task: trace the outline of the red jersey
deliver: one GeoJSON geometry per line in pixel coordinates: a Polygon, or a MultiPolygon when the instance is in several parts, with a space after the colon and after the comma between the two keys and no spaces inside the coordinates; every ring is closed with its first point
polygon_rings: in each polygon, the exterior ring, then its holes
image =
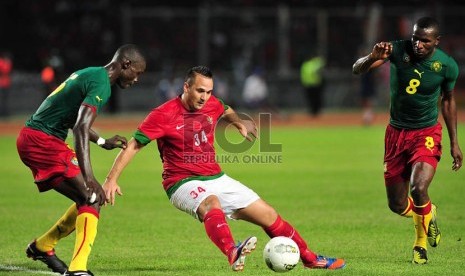
{"type": "Polygon", "coordinates": [[[179,181],[194,176],[209,176],[221,173],[221,169],[215,158],[214,139],[215,127],[219,118],[222,116],[226,108],[223,102],[212,95],[205,104],[202,109],[193,112],[186,109],[182,104],[180,97],[175,98],[152,110],[138,128],[133,137],[140,143],[146,145],[151,141],[157,139],[158,148],[163,165],[163,172],[162,176],[164,189],[167,190],[179,181]]]}

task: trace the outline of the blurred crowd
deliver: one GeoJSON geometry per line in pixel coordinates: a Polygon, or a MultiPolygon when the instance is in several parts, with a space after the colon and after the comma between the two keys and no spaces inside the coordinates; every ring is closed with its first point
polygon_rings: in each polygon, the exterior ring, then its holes
{"type": "MultiPolygon", "coordinates": [[[[324,60],[325,71],[338,75],[341,70],[349,72],[351,64],[359,51],[359,45],[365,43],[367,25],[370,9],[374,4],[381,8],[382,19],[376,29],[376,39],[390,40],[407,36],[411,28],[413,18],[428,13],[437,16],[445,33],[440,45],[455,57],[461,67],[465,64],[464,30],[461,26],[461,12],[465,11],[465,4],[449,0],[439,1],[425,0],[384,1],[290,0],[233,0],[226,3],[212,0],[184,2],[137,0],[99,0],[95,1],[49,0],[38,1],[26,0],[22,1],[1,1],[0,6],[0,35],[4,38],[0,47],[0,52],[8,53],[14,71],[41,72],[45,94],[77,68],[103,64],[120,44],[130,42],[141,46],[147,54],[148,64],[147,71],[156,72],[160,79],[157,93],[162,98],[172,97],[174,87],[180,86],[178,76],[183,75],[186,68],[203,61],[218,74],[218,84],[229,84],[229,90],[243,90],[246,78],[259,68],[263,71],[261,78],[272,83],[292,80],[299,84],[299,71],[310,53],[318,52],[324,60]],[[419,6],[414,11],[412,5],[419,6]]],[[[310,99],[306,93],[310,113],[317,115],[324,104],[322,99],[310,99]]],[[[246,98],[235,96],[232,100],[245,104],[246,98]]],[[[273,104],[273,91],[268,91],[268,102],[273,104]]],[[[226,87],[217,90],[228,91],[226,87]]]]}

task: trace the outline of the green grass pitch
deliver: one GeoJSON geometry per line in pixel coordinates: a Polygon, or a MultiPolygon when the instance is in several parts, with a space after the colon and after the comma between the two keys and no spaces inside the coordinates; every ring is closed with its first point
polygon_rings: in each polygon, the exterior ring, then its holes
{"type": "MultiPolygon", "coordinates": [[[[414,236],[412,219],[402,218],[390,212],[387,206],[383,181],[382,166],[384,126],[354,127],[333,127],[271,128],[271,143],[282,144],[281,163],[266,162],[256,163],[245,163],[243,157],[259,154],[258,143],[239,158],[240,162],[222,164],[223,169],[227,174],[254,189],[264,199],[276,208],[281,215],[295,226],[314,252],[344,258],[347,264],[345,269],[339,271],[305,270],[300,264],[288,275],[463,275],[465,250],[463,238],[465,234],[464,204],[465,188],[465,168],[453,173],[447,131],[444,130],[443,156],[430,189],[430,196],[438,206],[439,225],[443,234],[440,247],[428,249],[429,263],[421,266],[411,264],[411,252],[414,236]]],[[[125,195],[117,198],[116,206],[102,208],[98,234],[89,262],[89,268],[97,275],[228,275],[232,273],[225,258],[206,236],[203,225],[173,207],[169,202],[161,186],[161,164],[154,142],[139,153],[123,174],[119,182],[125,195]]],[[[43,264],[26,258],[24,250],[28,242],[46,230],[62,215],[71,202],[54,192],[39,194],[32,180],[31,173],[20,161],[17,155],[14,136],[1,136],[0,141],[1,160],[0,175],[0,275],[41,275],[48,271],[43,264]]],[[[235,239],[240,240],[252,234],[258,237],[257,250],[247,258],[245,270],[241,275],[273,275],[262,260],[262,251],[268,238],[261,228],[242,221],[231,221],[230,225],[235,239]]],[[[106,151],[92,145],[92,163],[97,178],[103,181],[118,151],[106,151]]],[[[69,264],[74,244],[74,233],[59,243],[56,249],[58,255],[69,264]]],[[[462,146],[465,147],[465,124],[458,127],[462,146]]]]}

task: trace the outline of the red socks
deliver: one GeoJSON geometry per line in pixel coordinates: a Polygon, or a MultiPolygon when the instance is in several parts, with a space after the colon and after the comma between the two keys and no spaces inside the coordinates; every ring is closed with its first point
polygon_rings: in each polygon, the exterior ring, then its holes
{"type": "Polygon", "coordinates": [[[282,220],[280,215],[272,225],[267,228],[263,228],[270,238],[279,236],[283,236],[288,237],[295,241],[299,248],[300,252],[300,257],[304,263],[310,263],[315,262],[317,258],[316,254],[309,249],[306,243],[297,231],[287,222],[283,220],[282,220]]]}
{"type": "MultiPolygon", "coordinates": [[[[221,209],[212,209],[204,216],[204,225],[208,236],[217,247],[228,257],[231,251],[231,250],[235,248],[234,240],[231,233],[229,226],[226,221],[224,214],[221,209]]],[[[317,258],[316,254],[309,249],[306,243],[297,231],[287,222],[283,220],[278,216],[277,220],[269,227],[264,229],[269,237],[283,236],[288,237],[295,241],[299,247],[301,260],[305,263],[310,263],[315,262],[317,258]]]]}
{"type": "Polygon", "coordinates": [[[228,257],[231,251],[231,250],[235,248],[235,244],[229,226],[226,221],[223,211],[220,209],[212,209],[205,215],[204,220],[204,225],[208,236],[217,247],[228,257]]]}

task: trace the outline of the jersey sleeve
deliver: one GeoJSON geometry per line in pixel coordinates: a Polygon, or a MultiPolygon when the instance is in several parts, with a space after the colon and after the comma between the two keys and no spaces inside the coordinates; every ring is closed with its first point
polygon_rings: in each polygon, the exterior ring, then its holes
{"type": "Polygon", "coordinates": [[[154,109],[144,120],[140,125],[136,131],[133,136],[138,142],[144,145],[148,144],[153,140],[157,139],[163,136],[165,132],[164,126],[166,125],[166,118],[164,113],[158,109],[154,109]]]}
{"type": "Polygon", "coordinates": [[[227,106],[222,99],[218,98],[217,98],[219,102],[220,102],[223,107],[224,111],[223,109],[223,112],[230,108],[228,104],[227,106]]]}
{"type": "Polygon", "coordinates": [[[88,77],[87,81],[83,82],[83,89],[86,94],[85,98],[82,103],[84,104],[95,107],[98,114],[101,109],[107,102],[111,94],[111,89],[108,78],[107,74],[104,72],[102,72],[106,74],[88,74],[82,77],[88,77]]]}
{"type": "Polygon", "coordinates": [[[458,77],[459,71],[458,65],[455,60],[451,57],[449,57],[449,61],[446,73],[445,79],[442,86],[442,90],[445,91],[452,91],[454,88],[458,77]]]}

